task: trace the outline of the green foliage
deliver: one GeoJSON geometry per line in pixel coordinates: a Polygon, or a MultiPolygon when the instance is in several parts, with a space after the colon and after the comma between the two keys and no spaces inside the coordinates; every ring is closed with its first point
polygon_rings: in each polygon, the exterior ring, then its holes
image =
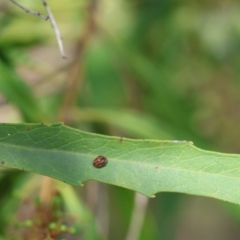
{"type": "Polygon", "coordinates": [[[28,121],[35,122],[40,120],[42,115],[40,107],[38,105],[36,100],[27,85],[22,81],[18,75],[14,73],[14,69],[13,69],[2,62],[0,62],[1,81],[0,82],[0,90],[4,95],[8,101],[9,100],[12,103],[18,107],[26,121],[28,121]]]}
{"type": "Polygon", "coordinates": [[[0,126],[0,150],[1,160],[0,164],[5,167],[34,172],[49,176],[72,185],[79,185],[88,180],[95,180],[123,187],[151,196],[156,193],[161,192],[178,192],[212,197],[235,203],[240,204],[240,196],[237,190],[239,182],[238,178],[239,174],[239,155],[223,154],[201,150],[194,147],[191,142],[177,141],[166,141],[134,140],[91,134],[75,130],[60,124],[54,124],[49,126],[41,124],[4,124],[0,126]],[[100,155],[107,157],[108,161],[107,165],[100,169],[93,166],[93,160],[100,155]]]}
{"type": "MultiPolygon", "coordinates": [[[[233,226],[239,225],[240,211],[238,205],[217,201],[212,198],[239,204],[239,154],[224,154],[219,152],[239,153],[239,91],[239,5],[236,0],[227,5],[221,1],[178,1],[136,0],[66,1],[51,0],[49,3],[63,37],[68,59],[61,59],[50,23],[25,13],[12,4],[1,6],[0,23],[1,36],[0,43],[0,122],[21,122],[17,124],[0,124],[0,206],[0,239],[7,239],[47,239],[110,239],[121,240],[133,233],[131,240],[160,239],[166,240],[191,238],[214,239],[237,239],[240,233],[233,226]],[[106,166],[98,169],[93,167],[93,160],[100,155],[107,156],[108,162],[106,166]],[[139,199],[135,191],[151,196],[156,193],[156,198],[149,199],[146,208],[142,205],[146,198],[139,199]],[[209,228],[218,230],[210,233],[203,223],[207,215],[209,228]],[[52,123],[64,120],[66,125],[52,123]],[[71,187],[84,183],[84,187],[71,187]],[[204,199],[192,195],[211,197],[204,199]],[[41,175],[51,176],[50,180],[41,175]]],[[[45,14],[45,10],[38,1],[24,1],[20,4],[45,14]]]]}

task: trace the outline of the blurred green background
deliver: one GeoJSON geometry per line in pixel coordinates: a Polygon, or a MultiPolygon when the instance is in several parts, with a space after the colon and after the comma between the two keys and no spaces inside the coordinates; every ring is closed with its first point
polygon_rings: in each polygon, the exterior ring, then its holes
{"type": "MultiPolygon", "coordinates": [[[[237,126],[240,120],[240,7],[239,1],[214,0],[210,1],[166,0],[109,0],[69,1],[50,0],[49,4],[59,26],[68,59],[62,60],[54,34],[49,22],[27,14],[8,1],[1,0],[0,8],[0,122],[43,122],[50,123],[63,120],[69,126],[92,132],[123,137],[169,140],[191,140],[198,147],[208,150],[233,153],[239,153],[240,131],[237,126]]],[[[240,231],[240,210],[238,206],[207,198],[183,195],[174,193],[158,193],[154,199],[145,199],[128,190],[89,181],[82,189],[77,188],[76,192],[90,210],[98,227],[98,234],[104,239],[125,240],[131,229],[136,235],[130,239],[154,239],[173,240],[199,239],[210,240],[239,239],[240,231]],[[131,216],[138,216],[139,212],[143,219],[143,223],[131,228],[131,216]],[[140,208],[136,208],[135,198],[140,201],[140,208]],[[147,207],[141,206],[141,201],[146,201],[147,207]]],[[[9,187],[1,193],[1,204],[5,206],[8,194],[19,191],[19,173],[14,174],[3,171],[0,184],[9,187]]],[[[45,13],[40,1],[21,0],[21,4],[31,9],[45,13]]],[[[15,203],[15,208],[27,196],[32,196],[32,191],[21,193],[15,203]]],[[[1,228],[3,236],[7,220],[0,220],[4,223],[1,228]]],[[[22,185],[29,179],[21,176],[22,185]]],[[[94,236],[82,239],[96,239],[94,236]]]]}

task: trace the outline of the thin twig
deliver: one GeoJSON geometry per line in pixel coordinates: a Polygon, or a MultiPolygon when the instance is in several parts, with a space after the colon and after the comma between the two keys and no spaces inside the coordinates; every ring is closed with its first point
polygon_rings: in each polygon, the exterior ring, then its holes
{"type": "Polygon", "coordinates": [[[66,124],[70,124],[72,121],[71,113],[76,102],[77,98],[79,94],[79,89],[82,85],[84,80],[85,60],[83,56],[90,43],[90,41],[96,33],[98,29],[96,25],[96,14],[98,13],[98,9],[99,1],[97,0],[89,0],[88,3],[87,10],[88,14],[86,18],[86,21],[83,27],[83,31],[78,39],[76,44],[76,48],[74,52],[73,62],[70,68],[68,81],[66,82],[65,93],[63,98],[63,102],[59,111],[58,120],[62,121],[66,124]]]}
{"type": "Polygon", "coordinates": [[[63,58],[66,58],[66,55],[65,54],[63,45],[62,40],[61,34],[57,26],[56,22],[50,9],[48,5],[47,4],[46,0],[42,0],[44,6],[48,14],[51,24],[56,36],[60,51],[63,58]]]}
{"type": "Polygon", "coordinates": [[[50,18],[47,16],[45,16],[38,12],[36,12],[25,7],[18,3],[14,0],[10,0],[11,2],[20,8],[25,11],[25,12],[38,17],[45,20],[47,20],[50,18]]]}
{"type": "Polygon", "coordinates": [[[139,238],[144,220],[148,203],[149,202],[148,198],[138,193],[135,193],[135,196],[134,207],[131,219],[130,224],[127,235],[125,239],[126,240],[135,240],[139,239],[139,238]]]}

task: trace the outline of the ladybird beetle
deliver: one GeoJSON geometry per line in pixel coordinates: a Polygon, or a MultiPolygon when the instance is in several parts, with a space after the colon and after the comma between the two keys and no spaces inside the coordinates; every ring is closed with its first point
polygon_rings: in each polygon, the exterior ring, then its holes
{"type": "Polygon", "coordinates": [[[100,155],[99,157],[98,155],[98,157],[94,159],[93,164],[94,167],[97,168],[101,168],[105,166],[106,166],[108,161],[106,157],[100,155]]]}

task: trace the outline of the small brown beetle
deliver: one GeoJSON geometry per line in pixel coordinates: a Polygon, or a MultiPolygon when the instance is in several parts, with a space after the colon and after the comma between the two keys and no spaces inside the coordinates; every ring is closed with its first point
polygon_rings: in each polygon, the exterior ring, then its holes
{"type": "Polygon", "coordinates": [[[97,168],[101,168],[105,166],[106,166],[108,161],[106,157],[100,155],[99,157],[98,155],[98,157],[94,159],[93,164],[93,166],[97,168]]]}

